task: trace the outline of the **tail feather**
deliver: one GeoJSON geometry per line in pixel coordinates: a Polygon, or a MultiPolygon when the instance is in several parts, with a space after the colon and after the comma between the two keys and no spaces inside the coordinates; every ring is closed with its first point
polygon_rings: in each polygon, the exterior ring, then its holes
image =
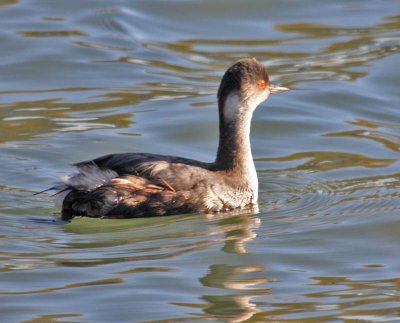
{"type": "Polygon", "coordinates": [[[51,187],[47,189],[37,192],[36,192],[33,194],[34,196],[45,193],[46,192],[50,191],[55,190],[55,189],[54,185],[53,187],[51,187]]]}
{"type": "Polygon", "coordinates": [[[93,164],[84,164],[78,166],[78,172],[52,187],[36,194],[43,193],[52,190],[57,190],[53,196],[62,204],[62,220],[69,221],[75,216],[127,218],[166,215],[181,213],[186,213],[191,211],[188,207],[188,198],[184,192],[177,192],[165,179],[151,180],[134,175],[120,176],[114,171],[109,169],[102,169],[93,164]]]}
{"type": "Polygon", "coordinates": [[[80,191],[73,188],[66,196],[63,201],[62,210],[62,220],[69,220],[76,215],[80,215],[92,217],[103,217],[126,218],[158,216],[182,213],[186,213],[190,211],[187,207],[187,197],[183,192],[178,193],[174,191],[168,186],[157,185],[146,179],[131,175],[131,176],[115,178],[108,183],[89,192],[85,191],[80,191]]]}
{"type": "Polygon", "coordinates": [[[114,178],[118,177],[118,173],[110,169],[100,169],[97,165],[93,164],[85,165],[79,166],[78,173],[63,179],[64,184],[77,190],[86,191],[92,191],[110,182],[114,178]]]}

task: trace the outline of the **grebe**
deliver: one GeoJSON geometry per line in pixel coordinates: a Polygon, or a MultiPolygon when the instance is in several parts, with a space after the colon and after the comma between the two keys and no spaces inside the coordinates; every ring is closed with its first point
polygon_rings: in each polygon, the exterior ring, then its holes
{"type": "Polygon", "coordinates": [[[272,94],[284,92],[287,88],[275,86],[270,83],[265,67],[255,59],[246,58],[238,61],[226,71],[221,81],[218,92],[219,122],[220,137],[216,160],[210,163],[179,157],[140,153],[127,153],[106,155],[95,159],[74,164],[78,169],[77,173],[66,178],[63,182],[51,188],[59,191],[55,195],[62,196],[62,220],[69,220],[76,216],[126,218],[158,216],[188,213],[213,213],[226,212],[258,204],[258,179],[252,156],[250,142],[250,131],[252,115],[257,106],[272,94]]]}

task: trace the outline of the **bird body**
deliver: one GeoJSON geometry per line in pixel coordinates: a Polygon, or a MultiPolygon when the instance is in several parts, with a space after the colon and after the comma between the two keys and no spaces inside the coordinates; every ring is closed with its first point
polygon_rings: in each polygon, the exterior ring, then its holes
{"type": "Polygon", "coordinates": [[[220,135],[217,156],[214,162],[208,163],[181,157],[139,153],[127,153],[106,155],[95,159],[74,164],[79,171],[54,187],[62,200],[62,220],[69,220],[75,216],[126,218],[169,215],[187,213],[220,213],[255,205],[258,199],[258,181],[250,144],[250,130],[252,114],[258,105],[272,93],[279,93],[289,89],[270,85],[265,67],[254,59],[241,59],[228,69],[222,79],[218,92],[220,135]]]}

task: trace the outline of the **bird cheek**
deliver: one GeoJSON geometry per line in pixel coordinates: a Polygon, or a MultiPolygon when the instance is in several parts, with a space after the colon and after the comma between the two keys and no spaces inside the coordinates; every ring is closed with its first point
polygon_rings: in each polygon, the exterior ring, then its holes
{"type": "Polygon", "coordinates": [[[265,100],[270,96],[270,91],[267,87],[263,92],[264,101],[265,100]]]}

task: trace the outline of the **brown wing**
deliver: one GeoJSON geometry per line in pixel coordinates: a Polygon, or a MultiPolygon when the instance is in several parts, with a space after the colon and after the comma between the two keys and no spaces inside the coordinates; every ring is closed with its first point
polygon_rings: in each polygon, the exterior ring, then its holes
{"type": "Polygon", "coordinates": [[[187,204],[187,195],[183,192],[176,192],[172,186],[166,182],[163,184],[155,184],[147,179],[132,175],[114,178],[106,184],[99,187],[91,191],[85,191],[73,189],[67,194],[63,201],[62,212],[62,220],[69,220],[75,215],[80,215],[92,217],[101,217],[128,218],[158,216],[182,213],[186,213],[190,211],[187,204]]]}

